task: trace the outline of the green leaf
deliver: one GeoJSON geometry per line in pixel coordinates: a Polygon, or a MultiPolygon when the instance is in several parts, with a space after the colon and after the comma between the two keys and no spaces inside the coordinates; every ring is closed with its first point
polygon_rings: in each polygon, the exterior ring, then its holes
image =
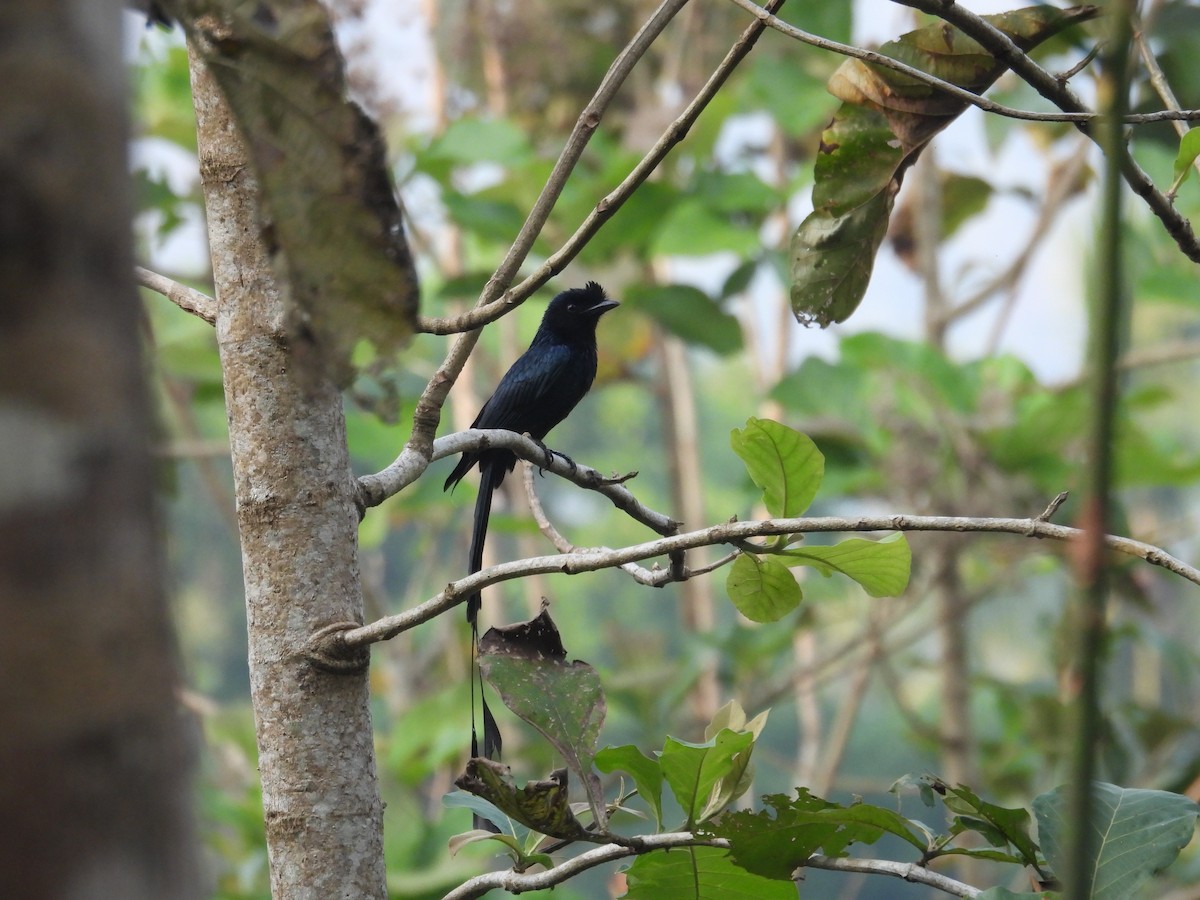
{"type": "Polygon", "coordinates": [[[714,211],[727,214],[734,213],[751,213],[766,214],[781,204],[780,192],[765,183],[756,175],[750,172],[730,173],[715,171],[705,171],[698,174],[695,181],[695,195],[714,211]]]}
{"type": "Polygon", "coordinates": [[[926,842],[911,827],[906,818],[893,810],[861,803],[848,806],[841,806],[810,794],[807,789],[799,788],[795,798],[780,794],[764,796],[764,805],[770,808],[759,811],[743,810],[729,813],[701,829],[702,834],[729,839],[735,862],[751,871],[769,878],[786,879],[814,853],[820,851],[828,855],[841,855],[851,843],[873,843],[886,833],[896,836],[922,851],[926,850],[926,842]]]}
{"type": "Polygon", "coordinates": [[[1037,866],[1038,848],[1030,833],[1031,819],[1028,811],[1023,808],[1006,808],[985,801],[964,785],[953,786],[943,785],[945,792],[943,799],[945,804],[952,812],[969,814],[958,817],[965,829],[973,830],[982,835],[994,846],[1001,847],[1008,844],[1016,848],[1025,865],[1037,866]],[[973,821],[972,815],[978,817],[982,822],[973,821]]]}
{"type": "Polygon", "coordinates": [[[795,900],[797,890],[793,884],[770,880],[748,872],[731,861],[727,850],[709,847],[685,847],[666,853],[653,853],[639,856],[626,872],[627,890],[623,897],[627,900],[739,900],[795,900]]]}
{"type": "Polygon", "coordinates": [[[448,808],[465,808],[470,810],[472,814],[490,821],[500,829],[500,833],[508,835],[519,841],[530,833],[529,828],[512,819],[491,802],[483,797],[461,790],[457,790],[443,794],[442,803],[448,808]]]}
{"type": "Polygon", "coordinates": [[[813,567],[827,577],[837,571],[859,583],[871,597],[892,597],[901,595],[907,587],[911,568],[911,551],[904,534],[897,534],[878,541],[852,538],[831,546],[810,546],[788,549],[781,554],[789,565],[803,565],[813,567]]]}
{"type": "Polygon", "coordinates": [[[985,209],[993,191],[992,185],[986,180],[973,176],[966,176],[955,173],[948,173],[943,177],[942,190],[942,237],[948,237],[956,232],[959,227],[968,220],[985,209]]]}
{"type": "Polygon", "coordinates": [[[750,259],[737,266],[726,278],[720,293],[720,299],[724,300],[742,293],[748,288],[758,270],[761,263],[761,259],[750,259]]]}
{"type": "MultiPolygon", "coordinates": [[[[700,818],[706,820],[734,802],[748,791],[754,779],[754,768],[751,761],[754,744],[747,748],[734,754],[730,771],[714,789],[706,806],[700,818]]],[[[705,739],[712,739],[724,729],[729,729],[735,732],[749,732],[757,742],[766,724],[769,710],[764,710],[752,719],[748,720],[738,700],[730,700],[716,712],[705,730],[705,739]]]]}
{"type": "Polygon", "coordinates": [[[749,732],[739,732],[723,729],[713,739],[702,744],[693,744],[668,738],[660,757],[660,763],[663,774],[677,801],[687,816],[687,827],[692,828],[700,821],[713,794],[723,780],[734,768],[734,757],[752,745],[755,737],[749,732]]]}
{"type": "Polygon", "coordinates": [[[750,417],[744,429],[734,429],[731,435],[732,449],[745,462],[749,476],[763,491],[763,502],[771,516],[789,518],[801,515],[812,502],[820,486],[824,471],[824,458],[813,442],[805,435],[778,422],[750,417]]]}
{"type": "Polygon", "coordinates": [[[953,847],[941,849],[930,857],[959,856],[1021,866],[1026,865],[1026,861],[1022,856],[1013,853],[985,847],[953,847]]]}
{"type": "Polygon", "coordinates": [[[761,245],[757,227],[736,224],[710,208],[698,198],[684,199],[672,208],[661,225],[651,248],[654,255],[699,256],[722,252],[731,252],[744,256],[753,254],[761,245]]]}
{"type": "MultiPolygon", "coordinates": [[[[1091,786],[1093,810],[1090,826],[1097,839],[1092,863],[1088,868],[1095,872],[1091,896],[1095,900],[1121,900],[1134,896],[1138,888],[1154,874],[1170,865],[1192,838],[1200,805],[1185,796],[1164,791],[1124,788],[1095,781],[1091,786]]],[[[1065,850],[1068,841],[1069,791],[1065,786],[1035,798],[1033,805],[1038,824],[1040,843],[1049,863],[1061,874],[1067,869],[1065,850]]]]}
{"type": "Polygon", "coordinates": [[[449,216],[456,224],[487,239],[497,241],[511,241],[521,228],[524,218],[516,206],[509,202],[487,199],[474,195],[466,195],[453,191],[445,191],[442,198],[449,216]]]}
{"type": "Polygon", "coordinates": [[[1178,153],[1174,162],[1175,186],[1179,186],[1189,177],[1196,159],[1200,154],[1200,128],[1191,128],[1181,138],[1178,153]]]}
{"type": "Polygon", "coordinates": [[[461,163],[488,162],[509,165],[525,161],[532,151],[525,131],[509,120],[465,117],[451,123],[441,135],[436,138],[421,156],[461,163]]]}
{"type": "Polygon", "coordinates": [[[692,286],[676,284],[659,287],[631,286],[621,299],[635,309],[645,312],[666,329],[687,342],[704,346],[719,354],[727,355],[742,349],[742,332],[737,318],[724,310],[705,293],[692,286]]]}
{"type": "Polygon", "coordinates": [[[610,773],[619,770],[632,775],[639,795],[653,811],[659,831],[663,826],[661,797],[662,791],[663,773],[659,762],[646,756],[634,745],[625,745],[618,747],[607,747],[599,751],[595,757],[595,765],[601,772],[610,773]]]}
{"type": "Polygon", "coordinates": [[[868,286],[876,254],[886,234],[895,194],[885,189],[840,216],[816,209],[800,225],[792,237],[790,250],[792,283],[790,297],[793,313],[801,324],[823,327],[844,321],[856,310],[868,286]]]}
{"type": "Polygon", "coordinates": [[[1037,893],[1021,892],[1015,892],[1003,887],[995,887],[984,891],[976,896],[976,900],[1041,900],[1045,898],[1058,897],[1062,895],[1055,892],[1041,892],[1037,893]]]}
{"type": "Polygon", "coordinates": [[[745,552],[736,558],[730,568],[726,581],[726,590],[736,609],[753,622],[766,623],[777,621],[798,607],[803,597],[799,584],[787,567],[772,556],[759,557],[745,552]]]}

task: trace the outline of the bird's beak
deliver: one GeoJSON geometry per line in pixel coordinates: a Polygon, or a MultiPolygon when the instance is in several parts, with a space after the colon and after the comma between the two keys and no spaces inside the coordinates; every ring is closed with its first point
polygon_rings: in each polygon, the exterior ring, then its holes
{"type": "Polygon", "coordinates": [[[605,299],[586,310],[589,315],[598,318],[606,312],[620,305],[618,301],[611,299],[605,299]]]}

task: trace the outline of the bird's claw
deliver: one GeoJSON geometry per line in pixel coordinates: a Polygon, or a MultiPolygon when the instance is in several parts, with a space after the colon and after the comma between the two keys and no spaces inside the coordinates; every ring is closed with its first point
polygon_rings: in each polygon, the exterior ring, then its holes
{"type": "Polygon", "coordinates": [[[553,464],[553,460],[555,456],[562,458],[568,465],[574,474],[577,470],[577,465],[571,458],[562,452],[550,449],[543,441],[537,439],[533,439],[544,455],[545,461],[543,465],[538,467],[538,472],[543,478],[546,469],[553,464]]]}

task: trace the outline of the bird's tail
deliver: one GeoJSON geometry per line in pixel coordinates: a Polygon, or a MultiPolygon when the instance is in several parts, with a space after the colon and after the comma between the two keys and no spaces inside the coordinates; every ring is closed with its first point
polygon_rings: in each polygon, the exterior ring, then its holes
{"type": "MultiPolygon", "coordinates": [[[[476,725],[474,695],[478,683],[483,723],[483,757],[497,761],[501,756],[502,740],[498,726],[490,709],[483,688],[482,674],[477,665],[479,641],[478,617],[481,605],[481,594],[476,592],[467,598],[467,619],[471,629],[471,659],[472,663],[471,684],[471,755],[478,758],[480,749],[476,725]]],[[[469,557],[469,575],[482,570],[484,544],[488,526],[493,495],[505,473],[503,463],[485,460],[480,462],[481,478],[477,495],[469,557]]],[[[475,813],[474,828],[496,832],[498,827],[475,813]]]]}
{"type": "MultiPolygon", "coordinates": [[[[482,570],[483,553],[493,496],[506,471],[502,462],[484,461],[481,465],[481,479],[476,503],[470,552],[469,575],[482,570]]],[[[478,676],[483,723],[483,756],[489,759],[499,760],[502,748],[502,739],[496,722],[490,710],[483,690],[482,675],[472,675],[473,681],[478,676]]],[[[476,592],[467,599],[467,618],[472,631],[472,661],[477,662],[479,637],[478,618],[481,602],[480,592],[476,592]]],[[[474,703],[472,703],[472,755],[478,756],[478,741],[474,716],[474,703]]]]}
{"type": "MultiPolygon", "coordinates": [[[[469,556],[469,567],[468,574],[475,574],[482,569],[484,547],[489,521],[493,495],[505,473],[503,465],[485,459],[480,463],[481,477],[476,502],[469,556]]],[[[467,599],[467,619],[476,637],[478,630],[477,620],[481,602],[480,592],[475,592],[467,599]]]]}

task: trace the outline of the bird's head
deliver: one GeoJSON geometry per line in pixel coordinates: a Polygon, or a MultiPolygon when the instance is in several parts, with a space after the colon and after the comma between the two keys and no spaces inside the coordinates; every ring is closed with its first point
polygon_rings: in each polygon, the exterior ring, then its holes
{"type": "Polygon", "coordinates": [[[598,319],[607,311],[619,305],[618,301],[608,298],[600,285],[595,282],[589,282],[582,288],[573,288],[559,293],[550,303],[543,317],[540,331],[548,332],[561,339],[594,334],[598,319]]]}

